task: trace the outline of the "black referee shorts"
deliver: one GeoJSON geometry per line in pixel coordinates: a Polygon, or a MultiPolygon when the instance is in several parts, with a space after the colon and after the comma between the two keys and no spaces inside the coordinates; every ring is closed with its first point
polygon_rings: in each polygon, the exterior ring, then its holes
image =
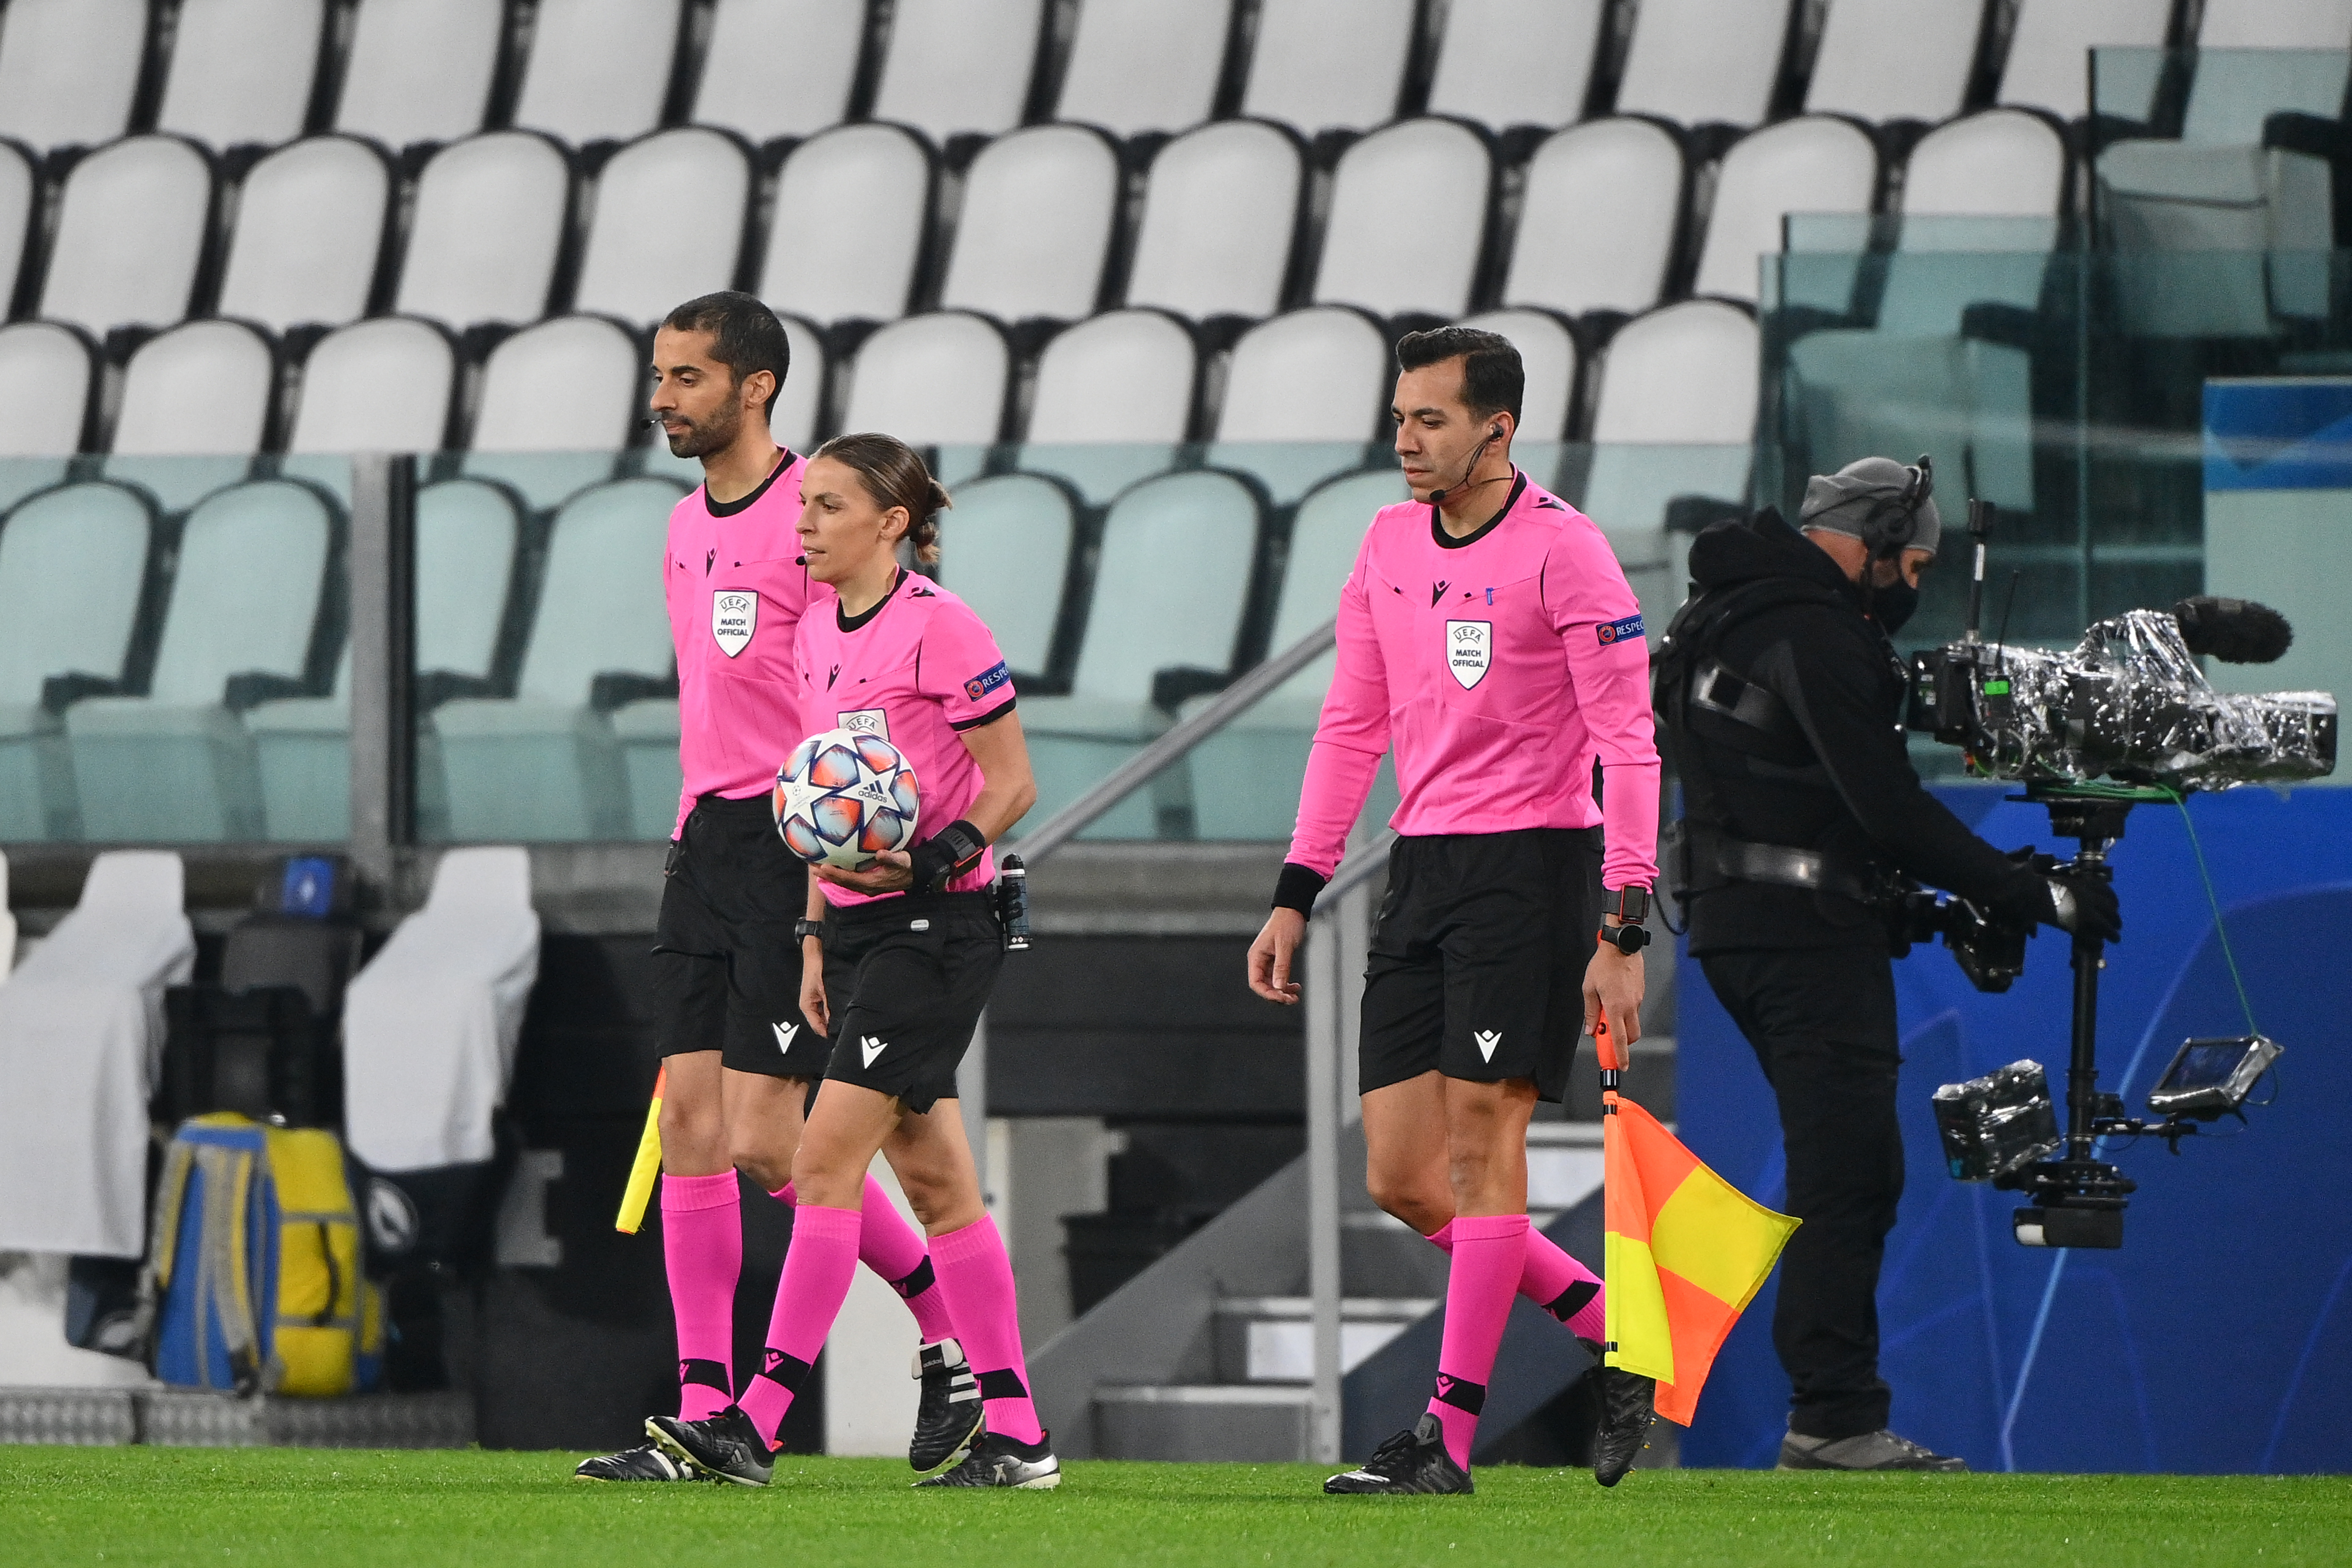
{"type": "Polygon", "coordinates": [[[725,1068],[774,1077],[817,1079],[824,1074],[829,1045],[800,1012],[801,946],[792,928],[806,912],[808,868],[780,839],[766,796],[735,801],[708,795],[697,801],[668,856],[654,952],[659,1049],[663,1057],[718,1047],[725,1068]]]}
{"type": "Polygon", "coordinates": [[[971,891],[908,895],[831,909],[824,926],[825,986],[836,1032],[825,1079],[856,1084],[898,1099],[907,1110],[920,1115],[940,1100],[957,1096],[956,1073],[994,984],[1003,954],[992,894],[971,891]]]}
{"type": "Polygon", "coordinates": [[[1601,917],[1602,831],[1594,829],[1528,829],[1486,835],[1400,837],[1392,849],[1387,888],[1370,942],[1361,1014],[1359,1091],[1365,1093],[1435,1070],[1452,1079],[1491,1082],[1530,1078],[1543,1100],[1560,1100],[1582,1029],[1582,983],[1601,917]]]}

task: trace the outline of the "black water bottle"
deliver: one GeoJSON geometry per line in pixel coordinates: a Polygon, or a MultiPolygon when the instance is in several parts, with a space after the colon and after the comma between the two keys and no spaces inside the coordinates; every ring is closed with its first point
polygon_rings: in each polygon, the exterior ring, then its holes
{"type": "Polygon", "coordinates": [[[1025,868],[1018,854],[1008,853],[1002,858],[997,885],[999,910],[1004,951],[1025,952],[1032,946],[1025,868]]]}

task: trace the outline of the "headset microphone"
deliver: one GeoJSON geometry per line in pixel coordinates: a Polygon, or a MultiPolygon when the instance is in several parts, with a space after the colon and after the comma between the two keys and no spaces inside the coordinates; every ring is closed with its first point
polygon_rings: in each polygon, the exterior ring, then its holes
{"type": "Polygon", "coordinates": [[[1449,493],[1467,482],[1487,447],[1502,435],[1499,426],[1490,426],[1486,436],[1474,449],[1464,468],[1461,479],[1453,487],[1442,488],[1432,492],[1429,502],[1433,507],[1442,506],[1449,493]]]}
{"type": "Polygon", "coordinates": [[[645,427],[652,427],[661,426],[664,422],[663,417],[657,415],[641,421],[641,425],[645,427]]]}

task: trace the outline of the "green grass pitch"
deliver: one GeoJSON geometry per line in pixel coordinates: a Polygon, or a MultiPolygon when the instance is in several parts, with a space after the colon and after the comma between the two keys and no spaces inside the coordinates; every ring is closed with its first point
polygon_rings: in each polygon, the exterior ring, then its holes
{"type": "Polygon", "coordinates": [[[909,1492],[905,1465],[888,1460],[787,1458],[768,1491],[697,1485],[594,1486],[568,1479],[574,1456],[508,1452],[0,1447],[0,1563],[405,1565],[721,1568],[728,1564],[926,1564],[1307,1565],[1561,1563],[1609,1568],[1712,1564],[2008,1565],[2331,1563],[2352,1562],[2352,1479],[2335,1478],[1803,1476],[1743,1472],[1637,1472],[1612,1492],[1596,1488],[1588,1473],[1496,1467],[1478,1471],[1475,1499],[1342,1500],[1318,1496],[1321,1467],[1080,1463],[1052,1493],[909,1492]]]}

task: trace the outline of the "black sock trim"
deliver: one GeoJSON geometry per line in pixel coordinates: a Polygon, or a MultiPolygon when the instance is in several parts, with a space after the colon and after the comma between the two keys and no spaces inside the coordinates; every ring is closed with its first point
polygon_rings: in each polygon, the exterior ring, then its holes
{"type": "Polygon", "coordinates": [[[931,1259],[926,1255],[917,1268],[902,1279],[889,1282],[901,1299],[910,1299],[932,1288],[937,1281],[931,1259]]]}
{"type": "Polygon", "coordinates": [[[755,1375],[766,1378],[791,1392],[797,1394],[812,1369],[811,1363],[771,1347],[763,1351],[761,1370],[755,1375]]]}
{"type": "Polygon", "coordinates": [[[1028,1392],[1020,1376],[1009,1368],[980,1372],[977,1377],[978,1387],[983,1400],[1027,1397],[1028,1392]]]}
{"type": "Polygon", "coordinates": [[[1572,1284],[1555,1300],[1545,1306],[1545,1310],[1563,1324],[1568,1323],[1571,1317],[1587,1305],[1600,1293],[1601,1286],[1597,1281],[1582,1280],[1572,1284]]]}
{"type": "Polygon", "coordinates": [[[1454,1377],[1441,1373],[1433,1381],[1433,1396],[1435,1400],[1475,1415],[1481,1413],[1486,1394],[1486,1385],[1454,1377]]]}
{"type": "Polygon", "coordinates": [[[680,1385],[700,1385],[715,1388],[732,1396],[732,1384],[726,1363],[714,1360],[691,1358],[679,1360],[678,1372],[680,1385]]]}

